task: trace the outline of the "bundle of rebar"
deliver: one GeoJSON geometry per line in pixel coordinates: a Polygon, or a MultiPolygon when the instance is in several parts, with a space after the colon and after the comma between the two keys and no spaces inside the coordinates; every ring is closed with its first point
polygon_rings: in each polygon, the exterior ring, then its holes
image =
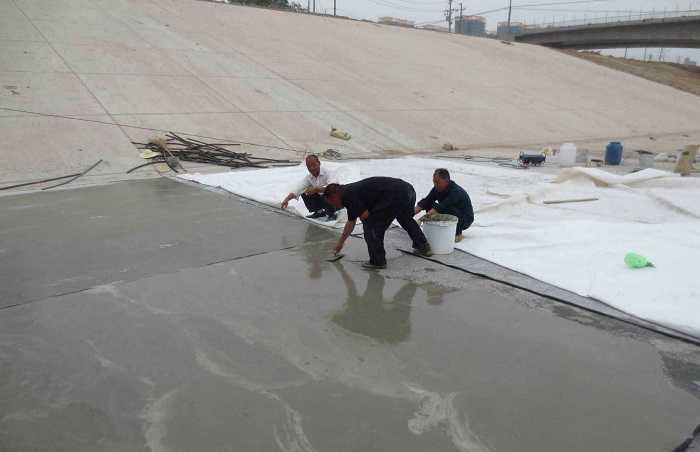
{"type": "Polygon", "coordinates": [[[151,140],[147,143],[131,142],[140,149],[149,149],[155,152],[166,153],[182,161],[226,166],[232,169],[245,168],[266,168],[272,166],[291,166],[300,165],[298,161],[275,159],[256,157],[246,152],[235,152],[227,148],[241,145],[237,143],[208,143],[190,138],[184,138],[172,132],[168,132],[165,140],[159,139],[151,140]]]}

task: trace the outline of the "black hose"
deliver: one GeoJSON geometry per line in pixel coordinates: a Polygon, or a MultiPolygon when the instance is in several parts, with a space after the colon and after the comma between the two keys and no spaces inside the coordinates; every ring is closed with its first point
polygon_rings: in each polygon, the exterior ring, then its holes
{"type": "Polygon", "coordinates": [[[166,163],[165,160],[161,160],[157,161],[152,161],[132,168],[126,172],[128,174],[135,170],[152,164],[161,163],[166,163]]]}
{"type": "Polygon", "coordinates": [[[700,345],[700,339],[679,334],[666,330],[658,330],[632,320],[621,318],[609,313],[604,312],[591,307],[583,306],[556,296],[545,294],[518,284],[499,279],[488,275],[484,273],[474,272],[461,267],[443,262],[436,259],[430,258],[416,254],[412,251],[404,249],[399,250],[445,266],[454,269],[495,282],[499,283],[567,305],[575,307],[609,318],[628,324],[687,343],[695,345],[700,345]]]}
{"type": "Polygon", "coordinates": [[[48,187],[42,188],[42,190],[45,190],[61,186],[69,183],[77,179],[90,171],[100,164],[103,160],[101,158],[99,161],[83,172],[66,181],[56,185],[48,187]]]}
{"type": "Polygon", "coordinates": [[[21,187],[31,185],[39,184],[52,181],[64,179],[72,177],[78,176],[82,173],[76,173],[70,175],[53,178],[32,182],[24,183],[0,188],[0,190],[4,190],[21,187]]]}

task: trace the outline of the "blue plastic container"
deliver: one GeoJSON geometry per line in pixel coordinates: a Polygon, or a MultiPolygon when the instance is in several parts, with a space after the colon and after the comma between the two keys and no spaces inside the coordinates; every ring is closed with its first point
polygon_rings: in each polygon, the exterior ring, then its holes
{"type": "Polygon", "coordinates": [[[621,161],[622,157],[623,149],[623,145],[619,142],[611,142],[606,146],[606,150],[604,160],[605,164],[614,165],[619,165],[621,161]]]}

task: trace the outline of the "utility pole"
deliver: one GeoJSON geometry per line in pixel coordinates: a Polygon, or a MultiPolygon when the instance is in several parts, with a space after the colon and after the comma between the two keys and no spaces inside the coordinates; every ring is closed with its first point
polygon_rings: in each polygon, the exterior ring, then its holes
{"type": "Polygon", "coordinates": [[[509,5],[508,15],[507,28],[507,32],[508,36],[507,40],[510,41],[511,31],[510,25],[511,21],[512,1],[513,0],[510,0],[509,5]]]}
{"type": "MultiPolygon", "coordinates": [[[[463,14],[463,5],[464,4],[460,3],[460,12],[459,19],[460,29],[459,33],[462,34],[466,34],[464,29],[463,14]]],[[[457,31],[456,28],[458,27],[455,27],[455,32],[457,31]]]]}
{"type": "Polygon", "coordinates": [[[447,15],[446,20],[447,18],[448,24],[448,32],[452,33],[452,0],[448,0],[448,10],[446,11],[447,15]]]}
{"type": "Polygon", "coordinates": [[[334,16],[338,15],[336,13],[336,0],[334,0],[334,16]]]}

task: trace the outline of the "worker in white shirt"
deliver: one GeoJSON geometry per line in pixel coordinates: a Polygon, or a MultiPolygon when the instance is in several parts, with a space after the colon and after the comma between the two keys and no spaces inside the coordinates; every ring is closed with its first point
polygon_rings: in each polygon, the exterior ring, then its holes
{"type": "Polygon", "coordinates": [[[338,209],[327,203],[323,196],[323,192],[327,184],[332,183],[339,183],[334,172],[321,167],[321,163],[316,155],[308,155],[305,160],[306,166],[309,172],[301,182],[297,186],[294,191],[288,194],[281,204],[282,209],[286,209],[288,204],[291,199],[297,199],[300,195],[306,207],[312,213],[306,218],[316,219],[327,215],[326,221],[332,221],[336,219],[336,213],[338,209]]]}

